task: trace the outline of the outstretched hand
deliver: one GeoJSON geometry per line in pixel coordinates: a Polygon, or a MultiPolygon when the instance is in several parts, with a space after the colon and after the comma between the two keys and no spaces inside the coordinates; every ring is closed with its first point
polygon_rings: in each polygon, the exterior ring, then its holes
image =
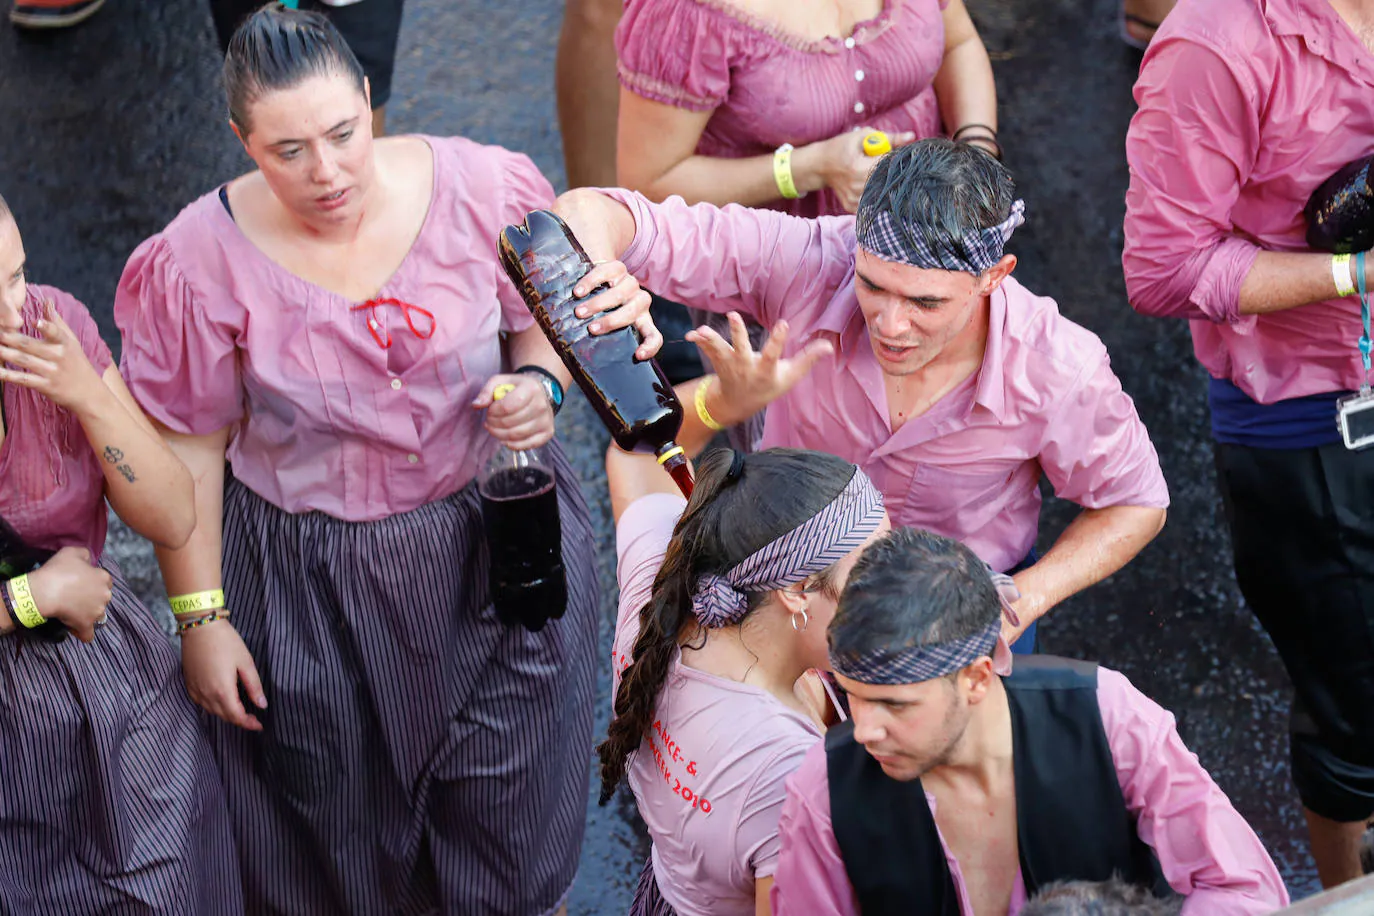
{"type": "Polygon", "coordinates": [[[704,326],[689,332],[685,338],[696,344],[713,368],[718,380],[722,405],[718,419],[727,426],[739,423],[763,409],[770,403],[788,392],[811,371],[819,360],[834,353],[834,346],[827,340],[811,340],[793,357],[783,357],[789,331],[788,322],[780,321],[774,326],[760,351],[754,352],[743,318],[735,311],[728,314],[731,338],[728,342],[715,330],[704,326]]]}

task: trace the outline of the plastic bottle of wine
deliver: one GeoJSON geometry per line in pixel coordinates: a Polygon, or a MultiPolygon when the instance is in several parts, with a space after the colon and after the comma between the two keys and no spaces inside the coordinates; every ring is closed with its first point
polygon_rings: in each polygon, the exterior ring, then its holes
{"type": "Polygon", "coordinates": [[[521,625],[532,632],[540,632],[549,620],[563,617],[567,602],[566,582],[561,549],[562,541],[555,472],[538,448],[515,452],[501,445],[487,464],[478,481],[486,539],[490,555],[489,582],[492,600],[499,618],[509,626],[521,625]]]}
{"type": "Polygon", "coordinates": [[[668,379],[654,360],[636,362],[634,353],[642,341],[633,327],[593,337],[587,329],[593,318],[577,318],[573,287],[594,265],[565,222],[548,210],[531,211],[522,226],[508,226],[500,235],[499,248],[502,265],[572,376],[622,450],[653,452],[686,496],[691,494],[693,482],[686,456],[675,440],[681,428],[683,409],[668,379]]]}

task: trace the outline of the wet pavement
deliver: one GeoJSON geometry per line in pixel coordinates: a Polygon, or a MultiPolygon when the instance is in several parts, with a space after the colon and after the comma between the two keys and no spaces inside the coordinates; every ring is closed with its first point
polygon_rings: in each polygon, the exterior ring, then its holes
{"type": "MultiPolygon", "coordinates": [[[[1296,897],[1317,888],[1288,774],[1285,726],[1290,697],[1272,646],[1243,605],[1230,572],[1229,544],[1215,493],[1202,372],[1193,362],[1186,324],[1142,318],[1127,308],[1120,268],[1126,172],[1122,151],[1138,57],[1116,39],[1116,5],[1106,0],[967,0],[994,59],[1001,102],[1002,140],[1028,206],[1028,221],[1010,247],[1022,259],[1016,275],[1032,290],[1055,297],[1066,314],[1100,334],[1153,436],[1174,497],[1168,526],[1155,543],[1113,580],[1059,607],[1040,631],[1044,650],[1102,660],[1125,674],[1178,717],[1182,736],[1264,839],[1296,897]]],[[[0,25],[0,188],[21,220],[33,280],[66,287],[89,305],[111,345],[118,348],[109,304],[127,254],[189,201],[247,167],[225,122],[208,14],[197,0],[111,0],[91,22],[70,32],[31,38],[0,25]]],[[[480,3],[475,0],[410,0],[390,113],[391,130],[462,135],[527,152],[559,188],[563,180],[552,88],[553,52],[562,11],[558,0],[480,3]]],[[[569,911],[575,914],[623,912],[647,848],[627,795],[602,809],[589,799],[588,838],[569,911]]],[[[598,529],[605,602],[603,645],[608,647],[614,595],[613,540],[599,467],[607,438],[580,397],[560,416],[560,435],[580,472],[598,529]]],[[[160,595],[151,553],[121,528],[112,547],[140,592],[160,595]]],[[[1071,518],[1075,507],[1050,502],[1042,523],[1042,549],[1071,518]]],[[[597,700],[603,728],[608,676],[597,700]]]]}

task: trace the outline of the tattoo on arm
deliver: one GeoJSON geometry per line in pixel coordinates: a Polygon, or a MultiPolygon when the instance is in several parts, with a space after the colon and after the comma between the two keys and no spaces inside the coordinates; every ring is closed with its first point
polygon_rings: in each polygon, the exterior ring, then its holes
{"type": "Polygon", "coordinates": [[[120,450],[112,446],[106,446],[103,453],[104,460],[113,465],[117,465],[124,457],[124,453],[120,450]]]}
{"type": "Polygon", "coordinates": [[[136,478],[130,465],[126,463],[117,466],[116,470],[119,471],[126,480],[131,483],[135,482],[137,478],[136,478]]]}

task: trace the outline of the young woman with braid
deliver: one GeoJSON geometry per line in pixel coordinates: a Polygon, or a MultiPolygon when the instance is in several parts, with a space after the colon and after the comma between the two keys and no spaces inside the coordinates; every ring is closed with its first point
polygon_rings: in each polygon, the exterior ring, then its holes
{"type": "MultiPolygon", "coordinates": [[[[627,777],[654,843],[640,883],[631,913],[727,916],[767,913],[771,877],[778,855],[777,820],[785,796],[784,781],[824,730],[826,699],[808,670],[826,664],[825,631],[846,573],[866,543],[889,528],[881,497],[860,469],[837,457],[804,450],[770,450],[750,455],[722,449],[711,453],[697,466],[697,488],[685,504],[652,457],[626,454],[612,446],[606,461],[617,531],[621,597],[614,649],[617,690],[609,737],[600,748],[603,802],[627,777]]],[[[679,441],[693,454],[705,446],[711,434],[702,417],[728,424],[750,416],[770,387],[789,388],[830,345],[819,342],[789,361],[780,359],[785,327],[755,357],[738,314],[733,317],[735,349],[708,330],[692,333],[722,372],[699,411],[691,411],[679,441]]],[[[691,405],[699,382],[679,390],[691,405]]]]}
{"type": "MultiPolygon", "coordinates": [[[[9,569],[0,580],[0,856],[0,912],[30,916],[125,913],[236,916],[243,913],[236,862],[218,770],[181,682],[178,653],[103,553],[109,505],[134,530],[165,548],[184,545],[195,524],[191,477],[137,408],[84,306],[62,290],[25,283],[25,249],[14,217],[0,198],[0,517],[33,553],[23,563],[52,552],[38,569],[9,569]],[[58,620],[71,636],[55,643],[38,635],[58,620]]],[[[20,561],[13,544],[0,550],[0,560],[20,561]]]]}

